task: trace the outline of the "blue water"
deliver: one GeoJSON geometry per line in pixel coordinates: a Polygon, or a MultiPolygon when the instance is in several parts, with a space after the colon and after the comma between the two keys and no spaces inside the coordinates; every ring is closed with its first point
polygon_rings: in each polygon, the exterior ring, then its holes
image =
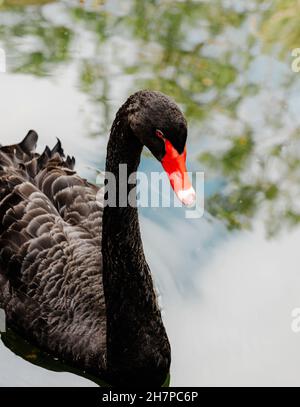
{"type": "MultiPolygon", "coordinates": [[[[112,0],[97,4],[89,2],[80,7],[70,1],[31,6],[29,1],[20,1],[21,7],[0,8],[0,45],[7,53],[7,72],[0,75],[1,144],[18,142],[31,127],[38,131],[40,152],[46,144],[54,145],[59,136],[67,153],[76,156],[78,172],[91,180],[95,179],[95,169],[103,169],[109,128],[118,108],[132,92],[145,86],[171,93],[185,111],[189,124],[189,170],[205,172],[205,215],[198,219],[186,219],[184,208],[140,208],[140,219],[145,251],[159,295],[164,320],[172,346],[171,386],[228,385],[300,385],[300,337],[291,330],[291,311],[300,304],[299,244],[300,232],[297,226],[290,230],[283,227],[269,240],[266,223],[277,224],[290,201],[296,207],[298,203],[296,172],[285,167],[297,145],[292,135],[298,126],[299,82],[291,73],[287,62],[263,53],[259,37],[249,40],[262,16],[260,11],[250,11],[253,3],[233,2],[241,20],[233,27],[223,19],[225,1],[209,6],[213,12],[197,8],[190,14],[181,9],[189,2],[175,2],[167,7],[162,0],[155,18],[149,1],[136,2],[112,0]],[[214,194],[241,191],[245,185],[254,186],[251,195],[263,198],[239,228],[233,228],[222,212],[211,212],[209,200],[214,194]],[[207,151],[213,154],[230,150],[231,137],[238,135],[243,146],[245,129],[251,133],[254,145],[244,167],[232,157],[217,160],[212,168],[198,156],[207,151]],[[286,191],[272,200],[265,198],[259,188],[273,181],[286,191]],[[269,156],[269,151],[280,142],[284,145],[286,157],[269,156]],[[215,20],[223,30],[222,35],[212,28],[215,20]],[[230,79],[231,69],[235,70],[236,79],[230,79]],[[204,48],[196,47],[204,41],[204,48]]],[[[93,381],[68,372],[56,372],[29,362],[39,363],[39,359],[27,346],[25,354],[18,356],[0,341],[0,386],[93,386],[93,381]]],[[[144,155],[140,169],[148,174],[161,168],[155,160],[144,155]]],[[[239,205],[225,207],[225,213],[239,218],[239,205]]]]}

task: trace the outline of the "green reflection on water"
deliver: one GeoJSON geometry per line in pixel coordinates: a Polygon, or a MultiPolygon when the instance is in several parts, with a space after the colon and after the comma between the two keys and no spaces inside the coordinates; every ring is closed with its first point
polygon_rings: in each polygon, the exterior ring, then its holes
{"type": "MultiPolygon", "coordinates": [[[[90,380],[98,385],[102,387],[111,387],[109,384],[92,375],[86,373],[81,370],[64,363],[55,358],[49,354],[41,350],[30,343],[25,339],[19,335],[13,330],[9,328],[6,333],[1,333],[0,337],[5,346],[9,348],[12,352],[21,357],[30,363],[54,372],[67,372],[75,374],[90,380]]],[[[165,382],[162,387],[169,387],[170,381],[170,375],[168,375],[165,382]]]]}
{"type": "Polygon", "coordinates": [[[0,0],[0,7],[4,9],[6,8],[22,6],[35,5],[41,5],[51,3],[57,1],[55,0],[0,0]]]}
{"type": "Polygon", "coordinates": [[[263,22],[261,31],[267,48],[274,48],[274,44],[280,43],[278,50],[282,58],[291,50],[300,46],[300,3],[296,0],[275,0],[268,11],[265,19],[263,22]]]}
{"type": "Polygon", "coordinates": [[[30,363],[54,372],[69,372],[80,376],[90,380],[102,387],[108,387],[109,385],[103,381],[99,380],[97,377],[87,374],[79,369],[77,369],[54,358],[49,354],[40,350],[31,343],[30,343],[19,335],[14,331],[12,329],[8,329],[7,332],[1,334],[1,339],[5,346],[9,348],[12,352],[21,357],[30,363]]]}
{"type": "MultiPolygon", "coordinates": [[[[235,7],[224,1],[199,2],[194,1],[141,0],[114,2],[120,6],[115,12],[109,6],[111,1],[88,2],[88,8],[76,1],[62,2],[58,24],[44,12],[44,1],[32,0],[6,0],[1,3],[0,41],[9,52],[9,72],[55,77],[60,69],[73,65],[77,76],[77,86],[102,112],[104,123],[88,136],[100,136],[107,133],[115,113],[111,106],[111,90],[116,80],[128,82],[128,93],[144,87],[162,91],[175,98],[186,114],[198,161],[198,170],[205,170],[208,178],[222,179],[222,187],[207,198],[206,209],[232,229],[251,228],[253,218],[261,213],[270,236],[278,233],[283,226],[296,226],[300,221],[300,211],[296,204],[299,194],[299,126],[289,110],[288,101],[293,89],[299,82],[299,77],[290,70],[290,50],[300,46],[299,2],[291,0],[274,1],[232,2],[244,5],[235,7]],[[263,55],[273,57],[259,66],[261,72],[267,63],[271,66],[280,60],[287,70],[279,74],[280,80],[260,80],[260,71],[251,77],[250,68],[263,55]],[[239,112],[245,101],[259,96],[265,91],[269,92],[269,106],[258,98],[256,108],[246,117],[239,112]],[[119,47],[107,58],[107,46],[115,47],[115,38],[119,47]],[[253,126],[257,116],[262,116],[261,126],[253,126]],[[80,43],[83,34],[88,34],[88,44],[80,43]],[[12,16],[14,23],[6,24],[5,15],[12,16]],[[128,46],[128,53],[122,54],[122,46],[128,46]],[[91,54],[82,52],[91,47],[91,54]],[[23,46],[25,42],[31,44],[27,47],[23,46]]],[[[96,114],[92,117],[97,126],[96,114]]]]}
{"type": "MultiPolygon", "coordinates": [[[[128,93],[143,87],[159,90],[175,98],[182,107],[188,119],[195,140],[199,139],[199,169],[223,178],[226,187],[208,198],[206,205],[207,210],[226,223],[229,228],[239,228],[250,227],[252,218],[263,205],[267,208],[265,218],[268,234],[274,234],[284,224],[293,225],[299,222],[300,214],[294,207],[293,200],[284,187],[286,180],[294,182],[298,171],[299,160],[292,153],[287,155],[286,145],[298,145],[298,130],[296,126],[286,136],[284,141],[277,142],[275,137],[268,149],[261,150],[260,146],[265,140],[259,138],[258,130],[250,126],[239,115],[240,106],[250,97],[258,96],[268,85],[271,92],[284,91],[286,100],[298,77],[291,72],[283,73],[281,85],[266,84],[249,78],[249,66],[267,51],[286,56],[292,47],[298,46],[298,14],[294,12],[295,1],[277,1],[271,7],[267,1],[251,2],[251,6],[235,7],[224,1],[204,2],[191,1],[143,0],[115,2],[120,8],[109,8],[110,1],[94,2],[61,2],[61,11],[64,17],[58,19],[59,23],[42,11],[44,6],[26,6],[29,2],[20,0],[12,2],[6,1],[0,31],[0,39],[10,51],[11,58],[10,71],[18,73],[28,73],[40,76],[57,76],[57,69],[73,64],[77,75],[77,86],[83,92],[87,93],[103,117],[105,123],[89,134],[95,136],[108,133],[115,111],[110,104],[111,92],[114,82],[119,80],[130,83],[128,93]],[[287,165],[281,186],[269,176],[267,169],[271,157],[287,165]],[[219,116],[240,125],[241,129],[230,134],[223,132],[220,125],[218,131],[210,129],[219,116]],[[15,24],[5,24],[5,13],[12,15],[16,20],[15,24]],[[250,177],[254,160],[259,165],[258,173],[250,177]],[[202,147],[201,140],[211,139],[210,148],[202,147]],[[279,212],[276,203],[279,198],[286,199],[279,212]],[[86,43],[79,43],[83,33],[89,35],[86,43]],[[114,52],[108,59],[105,53],[110,45],[114,52]],[[122,54],[122,40],[128,48],[128,53],[122,54]],[[89,46],[93,51],[87,56],[83,51],[89,46]],[[117,38],[120,48],[115,50],[113,41],[117,38]],[[21,47],[25,41],[31,43],[28,48],[21,47]],[[111,73],[111,67],[117,68],[117,73],[111,73]]],[[[283,126],[281,122],[286,112],[284,105],[276,114],[271,110],[265,113],[264,128],[272,130],[275,135],[283,126]]],[[[264,107],[257,104],[257,113],[264,107]]],[[[93,118],[97,124],[95,112],[93,118]]]]}

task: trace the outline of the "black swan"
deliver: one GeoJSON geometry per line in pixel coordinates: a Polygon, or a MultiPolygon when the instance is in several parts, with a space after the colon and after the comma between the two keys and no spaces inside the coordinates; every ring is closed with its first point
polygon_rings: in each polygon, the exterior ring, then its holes
{"type": "MultiPolygon", "coordinates": [[[[75,158],[65,157],[60,141],[51,151],[47,146],[42,154],[36,153],[37,133],[31,130],[20,144],[0,147],[0,307],[5,310],[8,324],[24,336],[55,356],[115,385],[161,386],[169,371],[171,355],[169,341],[162,321],[148,265],[145,259],[139,225],[137,208],[133,206],[113,206],[103,204],[108,191],[99,198],[100,189],[80,177],[74,170],[75,158]]],[[[195,193],[188,179],[185,166],[187,129],[186,120],[176,104],[169,98],[161,93],[152,91],[139,91],[131,96],[119,110],[113,123],[107,149],[106,172],[114,174],[118,184],[120,163],[127,164],[128,177],[137,170],[144,144],[162,164],[169,176],[173,188],[184,204],[191,204],[195,198],[195,193]]],[[[129,190],[135,186],[132,182],[127,184],[129,190]]]]}

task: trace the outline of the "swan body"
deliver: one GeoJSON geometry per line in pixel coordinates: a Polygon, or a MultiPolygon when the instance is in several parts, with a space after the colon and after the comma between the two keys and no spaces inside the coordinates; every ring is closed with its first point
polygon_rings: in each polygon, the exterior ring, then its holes
{"type": "MultiPolygon", "coordinates": [[[[110,207],[104,205],[104,191],[81,178],[74,169],[75,159],[64,155],[60,140],[51,151],[47,146],[41,155],[36,152],[38,137],[36,132],[31,130],[20,144],[0,147],[0,305],[5,311],[8,324],[43,349],[58,357],[116,385],[162,385],[170,366],[170,346],[157,303],[149,268],[144,255],[136,207],[110,207]]],[[[130,97],[120,109],[113,124],[107,150],[106,171],[118,175],[117,171],[119,163],[127,163],[129,174],[137,170],[143,145],[147,146],[158,160],[164,155],[164,142],[153,135],[154,127],[171,134],[172,142],[179,154],[183,151],[186,139],[184,132],[185,120],[174,102],[158,92],[140,91],[130,97]]]]}

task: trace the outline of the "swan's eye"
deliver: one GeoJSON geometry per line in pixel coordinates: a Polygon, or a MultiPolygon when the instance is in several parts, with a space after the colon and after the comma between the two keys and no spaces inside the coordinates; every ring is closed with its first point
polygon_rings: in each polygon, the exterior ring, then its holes
{"type": "Polygon", "coordinates": [[[156,136],[164,140],[165,140],[164,134],[159,130],[156,130],[156,136]]]}

